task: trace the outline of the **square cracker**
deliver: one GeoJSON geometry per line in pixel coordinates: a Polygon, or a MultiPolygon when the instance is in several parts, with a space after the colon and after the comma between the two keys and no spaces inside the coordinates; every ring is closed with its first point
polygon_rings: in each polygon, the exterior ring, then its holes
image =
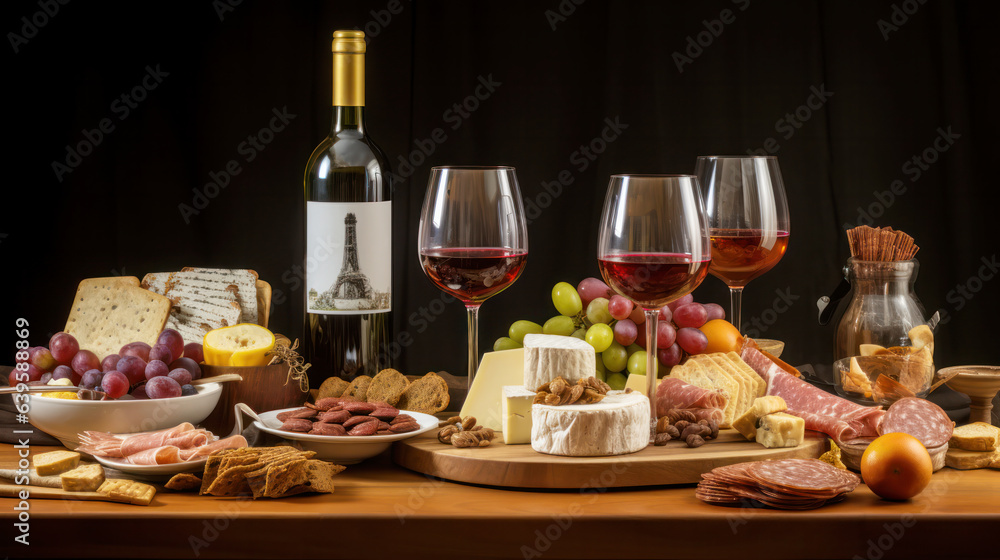
{"type": "Polygon", "coordinates": [[[147,505],[151,502],[156,490],[153,486],[131,480],[121,479],[106,479],[96,492],[107,495],[113,498],[127,500],[129,503],[137,505],[147,505]]]}
{"type": "Polygon", "coordinates": [[[166,323],[171,307],[171,299],[140,288],[135,277],[88,278],[80,282],[64,331],[77,339],[81,349],[91,350],[101,359],[110,354],[116,353],[126,343],[140,341],[153,345],[166,323]]]}

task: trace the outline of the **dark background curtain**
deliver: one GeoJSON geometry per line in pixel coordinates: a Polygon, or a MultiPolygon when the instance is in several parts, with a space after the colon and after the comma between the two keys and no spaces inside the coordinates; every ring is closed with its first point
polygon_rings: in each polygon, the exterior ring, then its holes
{"type": "MultiPolygon", "coordinates": [[[[781,161],[793,225],[788,253],[777,267],[745,289],[744,318],[754,335],[785,340],[790,363],[830,363],[834,328],[817,325],[815,300],[835,288],[848,252],[844,226],[875,222],[908,231],[922,248],[916,291],[928,311],[946,309],[949,320],[938,329],[936,364],[997,363],[995,316],[1000,299],[995,229],[998,89],[997,2],[943,0],[626,2],[547,0],[539,2],[444,2],[391,0],[357,2],[251,1],[129,3],[32,1],[2,3],[8,42],[3,60],[8,122],[4,163],[5,224],[2,229],[4,348],[13,348],[15,317],[29,319],[35,345],[62,328],[79,279],[172,270],[185,266],[252,267],[275,288],[274,330],[297,336],[301,318],[302,172],[309,153],[330,129],[330,37],[334,29],[359,28],[368,32],[367,87],[368,127],[406,181],[396,186],[395,268],[404,290],[396,294],[396,331],[408,330],[415,342],[401,354],[400,367],[406,374],[442,369],[462,374],[465,363],[465,314],[459,304],[440,305],[440,293],[423,276],[416,259],[416,225],[430,167],[445,164],[514,164],[530,217],[530,257],[522,279],[481,309],[481,348],[487,351],[518,317],[542,322],[556,313],[549,299],[552,284],[596,275],[597,226],[609,175],[622,172],[691,173],[697,156],[769,150],[781,161]],[[221,174],[232,159],[241,167],[197,215],[181,211],[208,182],[225,182],[221,174]],[[286,114],[287,125],[251,157],[245,141],[268,126],[275,111],[286,114]],[[67,149],[94,144],[69,171],[53,170],[53,162],[67,164],[67,149]],[[145,80],[148,87],[141,102],[119,99],[145,80]],[[445,141],[429,140],[441,128],[445,141]]],[[[728,304],[727,289],[711,276],[695,293],[699,301],[728,304]]]]}

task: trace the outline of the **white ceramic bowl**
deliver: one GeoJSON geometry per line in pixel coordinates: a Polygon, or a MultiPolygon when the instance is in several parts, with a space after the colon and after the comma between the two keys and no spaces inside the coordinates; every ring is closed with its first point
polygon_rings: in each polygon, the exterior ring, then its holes
{"type": "Polygon", "coordinates": [[[57,438],[69,449],[75,449],[79,444],[77,433],[84,431],[97,431],[113,433],[130,433],[166,429],[184,422],[197,424],[209,416],[220,399],[222,387],[218,382],[196,386],[199,394],[166,399],[97,401],[60,399],[32,394],[30,401],[29,421],[35,427],[57,438]]]}
{"type": "MultiPolygon", "coordinates": [[[[283,423],[277,420],[277,415],[283,412],[300,409],[297,407],[266,412],[258,415],[259,421],[254,420],[253,425],[262,431],[296,443],[304,450],[317,452],[315,458],[342,464],[354,464],[375,456],[387,449],[393,442],[407,439],[437,428],[440,421],[434,416],[412,411],[400,410],[400,413],[412,416],[420,426],[417,430],[405,433],[388,435],[358,436],[326,436],[284,431],[277,428],[283,423]]],[[[238,425],[242,428],[242,415],[237,408],[238,425]]]]}

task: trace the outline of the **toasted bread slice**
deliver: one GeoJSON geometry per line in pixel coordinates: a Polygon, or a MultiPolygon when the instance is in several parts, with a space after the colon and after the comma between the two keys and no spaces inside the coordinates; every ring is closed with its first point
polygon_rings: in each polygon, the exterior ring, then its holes
{"type": "Polygon", "coordinates": [[[968,451],[991,451],[1000,447],[1000,428],[984,422],[977,422],[955,428],[951,439],[949,442],[949,447],[968,451]]]}
{"type": "Polygon", "coordinates": [[[445,410],[450,402],[447,382],[434,372],[430,372],[419,379],[409,384],[396,405],[398,409],[433,414],[445,410]]]}
{"type": "Polygon", "coordinates": [[[352,380],[348,386],[345,389],[341,396],[346,397],[352,397],[360,401],[365,401],[368,389],[372,380],[371,376],[361,375],[352,380]]]}
{"type": "Polygon", "coordinates": [[[949,467],[963,470],[985,468],[989,467],[996,468],[1000,468],[1000,450],[995,449],[990,451],[969,451],[949,448],[946,453],[945,458],[945,464],[949,467]]]}
{"type": "Polygon", "coordinates": [[[389,368],[381,371],[373,378],[368,388],[366,395],[366,400],[370,402],[385,402],[394,406],[398,403],[401,397],[408,387],[410,383],[403,374],[396,370],[389,368]]]}
{"type": "Polygon", "coordinates": [[[341,397],[350,384],[348,381],[336,376],[332,376],[323,381],[315,397],[314,401],[329,397],[341,397]]]}

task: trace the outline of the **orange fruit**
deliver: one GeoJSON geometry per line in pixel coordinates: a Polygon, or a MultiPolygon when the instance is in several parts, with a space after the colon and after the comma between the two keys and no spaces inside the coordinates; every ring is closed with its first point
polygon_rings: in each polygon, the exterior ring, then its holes
{"type": "Polygon", "coordinates": [[[706,336],[708,340],[708,344],[704,353],[728,352],[732,351],[739,352],[743,342],[743,338],[736,327],[729,322],[723,319],[715,319],[705,323],[700,329],[706,336]]]}
{"type": "Polygon", "coordinates": [[[920,441],[907,433],[889,433],[876,438],[864,452],[861,461],[861,472],[863,480],[876,495],[888,500],[907,500],[919,494],[928,484],[933,472],[932,461],[928,451],[920,441]]]}

